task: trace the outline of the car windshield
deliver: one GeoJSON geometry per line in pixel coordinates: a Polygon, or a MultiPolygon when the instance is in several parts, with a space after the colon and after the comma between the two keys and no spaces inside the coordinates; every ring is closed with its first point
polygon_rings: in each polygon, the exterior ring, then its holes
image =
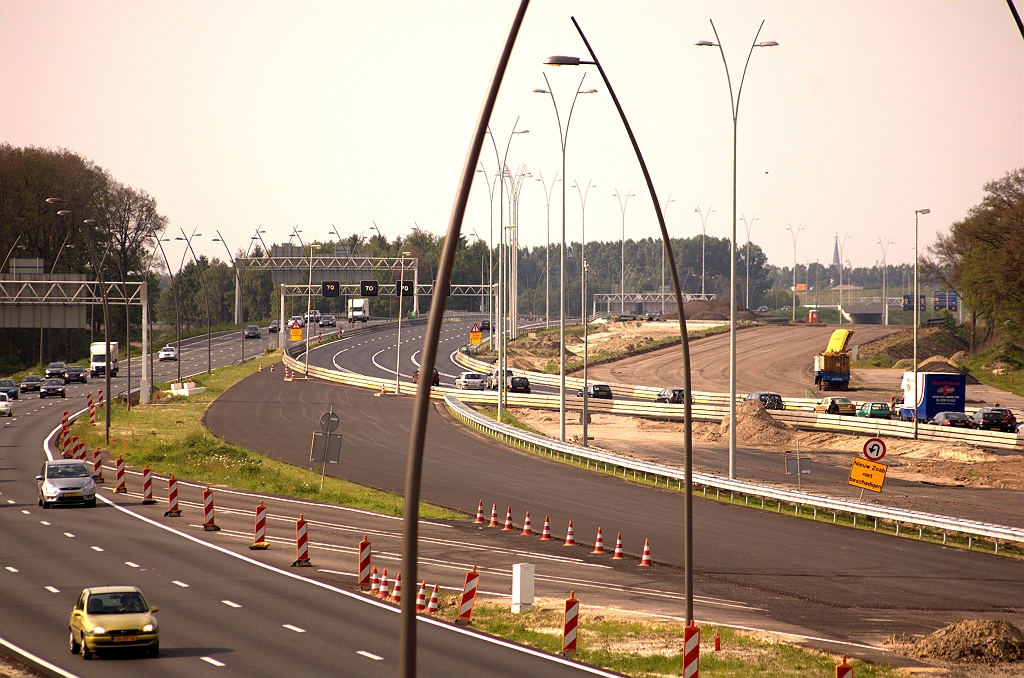
{"type": "Polygon", "coordinates": [[[838,404],[851,404],[850,400],[846,398],[834,398],[833,401],[834,402],[838,404]]]}
{"type": "Polygon", "coordinates": [[[481,374],[477,373],[467,373],[464,375],[464,379],[469,380],[481,380],[485,377],[481,374]]]}
{"type": "Polygon", "coordinates": [[[143,613],[148,611],[148,607],[139,592],[116,592],[112,593],[90,594],[87,606],[87,613],[91,615],[96,614],[124,614],[143,613]]]}
{"type": "Polygon", "coordinates": [[[8,395],[5,393],[0,393],[0,402],[8,402],[8,395]]]}
{"type": "Polygon", "coordinates": [[[42,386],[60,386],[64,383],[59,379],[47,379],[42,382],[42,386]]]}
{"type": "Polygon", "coordinates": [[[65,364],[61,363],[52,363],[48,365],[48,369],[61,369],[65,367],[65,364]]]}
{"type": "Polygon", "coordinates": [[[967,420],[967,415],[960,413],[945,413],[946,418],[952,420],[967,420]]]}
{"type": "Polygon", "coordinates": [[[83,368],[79,366],[72,366],[67,368],[68,373],[69,372],[78,372],[83,371],[83,368]]]}
{"type": "Polygon", "coordinates": [[[48,466],[46,477],[55,479],[64,478],[86,478],[91,476],[84,462],[77,464],[66,464],[52,465],[48,466]]]}
{"type": "Polygon", "coordinates": [[[36,382],[41,381],[41,378],[37,376],[31,375],[30,376],[26,376],[23,380],[23,381],[28,382],[36,382]]]}
{"type": "Polygon", "coordinates": [[[15,384],[14,380],[10,379],[4,379],[0,380],[0,387],[11,387],[15,386],[15,384]]]}
{"type": "Polygon", "coordinates": [[[247,326],[246,330],[257,330],[258,328],[258,327],[254,325],[247,326]]]}
{"type": "Polygon", "coordinates": [[[605,385],[597,385],[592,388],[595,393],[610,393],[611,391],[610,387],[605,385]]]}
{"type": "Polygon", "coordinates": [[[176,349],[174,347],[170,346],[165,346],[162,350],[162,351],[167,352],[172,352],[176,349]]]}

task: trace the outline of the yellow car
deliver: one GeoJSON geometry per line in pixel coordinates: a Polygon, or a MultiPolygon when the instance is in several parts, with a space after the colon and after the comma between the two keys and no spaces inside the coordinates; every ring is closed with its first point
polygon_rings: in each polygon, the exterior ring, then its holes
{"type": "Polygon", "coordinates": [[[81,653],[84,659],[90,660],[96,652],[118,648],[144,648],[151,657],[159,656],[159,633],[157,621],[153,615],[159,608],[149,606],[138,588],[129,586],[108,586],[83,590],[71,614],[70,621],[70,649],[73,654],[81,653]]]}
{"type": "Polygon", "coordinates": [[[815,412],[842,415],[856,415],[856,406],[850,399],[843,397],[825,397],[814,406],[815,412]]]}

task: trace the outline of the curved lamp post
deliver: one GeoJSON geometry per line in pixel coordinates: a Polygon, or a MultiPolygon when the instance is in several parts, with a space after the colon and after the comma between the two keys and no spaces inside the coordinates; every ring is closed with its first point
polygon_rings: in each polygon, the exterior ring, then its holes
{"type": "Polygon", "coordinates": [[[164,259],[170,280],[174,298],[176,319],[176,333],[177,337],[176,346],[176,352],[177,382],[181,383],[180,350],[180,311],[178,295],[173,273],[170,266],[164,250],[162,246],[162,242],[170,242],[171,238],[163,239],[156,237],[156,242],[164,259]]]}
{"type": "Polygon", "coordinates": [[[616,189],[613,195],[617,198],[619,202],[622,221],[621,257],[620,270],[620,314],[624,313],[625,290],[624,285],[624,253],[625,231],[625,214],[628,203],[629,197],[635,197],[630,188],[627,192],[627,195],[623,198],[616,189]]]}
{"type": "Polygon", "coordinates": [[[736,269],[737,196],[737,156],[738,112],[746,72],[754,47],[774,47],[780,44],[775,41],[757,41],[764,22],[762,21],[749,51],[742,75],[739,87],[734,98],[729,68],[717,31],[712,20],[711,25],[716,38],[715,42],[703,40],[696,43],[697,46],[718,47],[725,67],[729,89],[733,126],[733,187],[732,228],[730,245],[730,400],[729,469],[729,479],[735,479],[736,420],[736,338],[737,312],[735,279],[736,269]]]}
{"type": "Polygon", "coordinates": [[[214,242],[221,242],[224,246],[229,260],[235,271],[236,282],[239,291],[238,302],[238,317],[241,333],[241,342],[240,346],[241,354],[241,361],[244,365],[245,357],[244,358],[245,341],[244,316],[243,312],[241,290],[241,274],[238,263],[231,254],[230,250],[218,229],[214,229],[218,237],[211,240],[214,242]]]}
{"type": "MultiPolygon", "coordinates": [[[[580,80],[563,130],[556,99],[546,73],[542,73],[548,89],[533,89],[534,93],[550,95],[559,129],[562,158],[562,226],[560,254],[560,317],[559,321],[560,333],[559,349],[560,381],[559,391],[560,401],[560,441],[565,443],[566,410],[565,379],[565,328],[566,306],[566,189],[566,153],[569,129],[574,108],[579,95],[597,93],[596,89],[581,89],[586,73],[580,80]]],[[[551,60],[566,59],[574,59],[574,57],[551,57],[544,62],[547,65],[564,65],[551,60]]],[[[570,65],[579,65],[579,59],[575,58],[575,63],[570,65]]]]}
{"type": "Polygon", "coordinates": [[[744,223],[747,237],[746,244],[746,270],[745,301],[745,306],[750,310],[749,293],[750,271],[750,247],[751,241],[750,237],[753,223],[759,219],[756,214],[748,221],[742,213],[740,216],[744,223]]]}
{"type": "Polygon", "coordinates": [[[921,398],[919,393],[918,378],[918,330],[920,310],[919,296],[918,275],[919,254],[918,249],[918,221],[919,215],[930,213],[930,208],[915,210],[914,273],[913,305],[914,311],[913,347],[914,373],[914,400],[913,404],[914,412],[913,418],[914,424],[914,438],[918,439],[918,403],[921,398]]]}
{"type": "Polygon", "coordinates": [[[880,238],[878,242],[882,249],[883,253],[882,265],[883,269],[883,291],[884,325],[889,326],[889,318],[887,294],[887,252],[889,245],[893,242],[892,239],[888,238],[884,241],[880,238]]]}
{"type": "Polygon", "coordinates": [[[191,236],[185,236],[183,229],[178,229],[182,232],[182,237],[176,237],[175,240],[181,240],[186,242],[186,250],[192,254],[197,270],[200,274],[206,304],[207,328],[208,360],[207,373],[211,375],[212,369],[212,352],[211,329],[211,318],[208,291],[205,282],[205,273],[201,270],[198,260],[190,241],[196,237],[201,237],[203,234],[196,233],[194,228],[191,236]]]}
{"type": "Polygon", "coordinates": [[[550,328],[550,203],[554,188],[554,184],[562,181],[556,172],[555,176],[549,189],[544,179],[542,173],[538,173],[539,178],[535,180],[541,182],[544,190],[546,201],[546,217],[547,230],[545,260],[545,281],[546,285],[545,304],[545,328],[550,328]]]}
{"type": "Polygon", "coordinates": [[[582,446],[587,448],[588,424],[588,403],[589,399],[588,390],[588,340],[589,318],[587,313],[586,294],[586,284],[588,265],[585,253],[585,211],[587,196],[591,188],[597,188],[588,180],[588,185],[585,190],[581,189],[575,181],[573,187],[577,190],[581,203],[581,316],[583,324],[584,347],[583,358],[583,389],[582,422],[582,446]]]}
{"type": "Polygon", "coordinates": [[[790,232],[793,244],[794,254],[793,280],[792,297],[792,304],[791,308],[792,312],[791,322],[795,322],[796,296],[796,278],[797,256],[797,241],[799,234],[803,229],[801,224],[796,230],[792,229],[791,225],[788,225],[786,230],[790,232]]]}
{"type": "Polygon", "coordinates": [[[702,262],[701,285],[701,294],[703,299],[705,292],[705,265],[706,223],[710,215],[714,211],[711,205],[709,206],[707,214],[704,214],[699,205],[694,209],[699,215],[702,225],[702,262]]]}
{"type": "MultiPolygon", "coordinates": [[[[666,248],[663,242],[661,262],[661,285],[660,289],[661,303],[661,315],[664,316],[665,310],[665,300],[664,296],[665,292],[665,252],[666,248]]],[[[663,214],[667,215],[667,210],[670,203],[674,202],[670,193],[662,208],[663,214]]]]}

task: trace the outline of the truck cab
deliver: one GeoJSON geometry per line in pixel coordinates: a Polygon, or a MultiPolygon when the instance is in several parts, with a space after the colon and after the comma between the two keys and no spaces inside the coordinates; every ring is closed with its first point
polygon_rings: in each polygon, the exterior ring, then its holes
{"type": "Polygon", "coordinates": [[[119,347],[118,342],[110,342],[109,346],[103,342],[95,342],[90,345],[90,377],[95,378],[106,375],[108,363],[111,377],[116,377],[119,370],[119,347]]]}
{"type": "Polygon", "coordinates": [[[350,298],[347,302],[347,315],[349,323],[360,322],[366,323],[369,318],[369,300],[364,298],[350,298]]]}

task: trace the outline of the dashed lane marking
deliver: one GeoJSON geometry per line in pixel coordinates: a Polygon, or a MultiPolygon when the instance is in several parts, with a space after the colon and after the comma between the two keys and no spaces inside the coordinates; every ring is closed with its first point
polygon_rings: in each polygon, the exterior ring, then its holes
{"type": "Polygon", "coordinates": [[[124,563],[130,567],[137,568],[141,567],[139,565],[131,561],[125,561],[126,562],[124,563]]]}
{"type": "Polygon", "coordinates": [[[289,624],[283,624],[282,627],[291,630],[297,633],[305,633],[306,630],[296,626],[289,624]]]}
{"type": "Polygon", "coordinates": [[[222,600],[221,602],[226,605],[233,608],[239,608],[242,606],[230,600],[222,600]]]}
{"type": "Polygon", "coordinates": [[[18,573],[18,569],[10,566],[6,566],[5,569],[13,573],[18,573]]]}
{"type": "Polygon", "coordinates": [[[30,513],[30,511],[26,510],[22,510],[21,512],[26,515],[29,515],[30,513]]]}
{"type": "Polygon", "coordinates": [[[41,524],[45,526],[50,526],[51,524],[50,522],[43,520],[41,520],[40,523],[41,524]]]}
{"type": "Polygon", "coordinates": [[[56,593],[60,593],[60,590],[55,587],[51,586],[45,586],[44,588],[50,592],[56,594],[56,593]]]}
{"type": "Polygon", "coordinates": [[[363,650],[360,650],[355,653],[362,656],[363,656],[375,661],[382,661],[383,659],[382,657],[363,650]]]}
{"type": "Polygon", "coordinates": [[[211,657],[205,656],[200,658],[201,660],[217,667],[221,667],[225,666],[225,664],[211,657]]]}
{"type": "Polygon", "coordinates": [[[91,546],[91,549],[98,552],[102,552],[105,550],[104,549],[98,546],[91,546]]]}
{"type": "Polygon", "coordinates": [[[68,532],[63,532],[64,536],[71,538],[73,538],[76,536],[72,533],[68,532]]]}
{"type": "Polygon", "coordinates": [[[188,584],[177,580],[172,580],[172,583],[180,587],[184,588],[188,588],[189,586],[188,584]]]}

